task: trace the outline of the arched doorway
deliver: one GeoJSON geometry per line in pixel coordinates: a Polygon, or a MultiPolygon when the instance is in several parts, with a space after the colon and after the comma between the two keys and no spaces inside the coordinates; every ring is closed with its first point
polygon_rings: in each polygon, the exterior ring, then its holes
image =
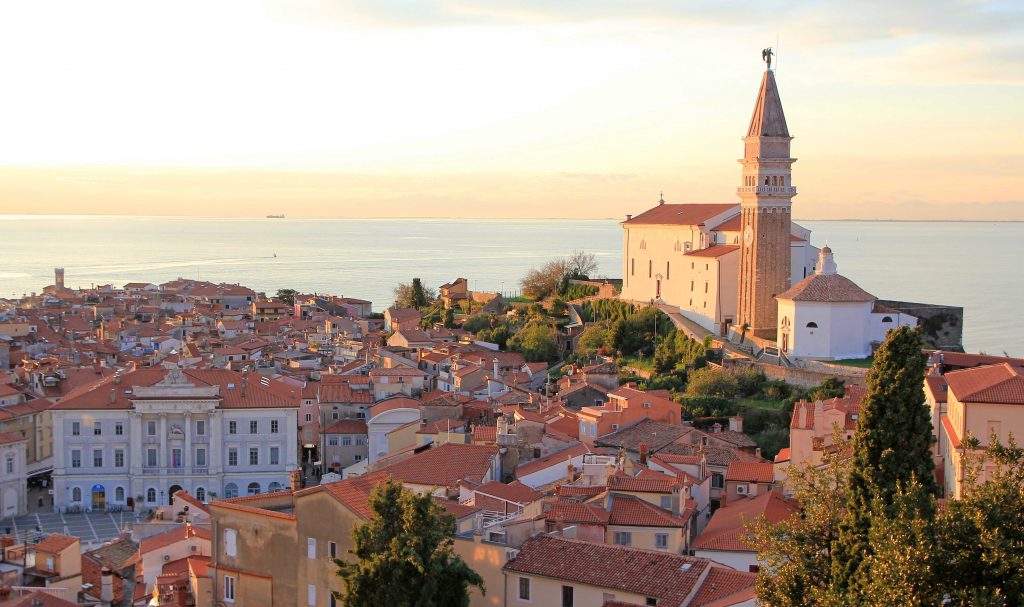
{"type": "Polygon", "coordinates": [[[93,510],[101,510],[105,509],[106,503],[105,489],[103,485],[92,485],[91,495],[92,493],[91,506],[93,510]]]}
{"type": "Polygon", "coordinates": [[[173,497],[175,493],[182,490],[182,486],[175,484],[170,487],[168,493],[168,504],[173,506],[173,497]]]}

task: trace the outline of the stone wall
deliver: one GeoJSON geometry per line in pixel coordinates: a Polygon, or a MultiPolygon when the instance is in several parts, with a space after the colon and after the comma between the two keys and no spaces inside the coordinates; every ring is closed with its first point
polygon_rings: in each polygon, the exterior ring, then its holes
{"type": "Polygon", "coordinates": [[[939,349],[963,352],[962,339],[964,311],[963,307],[921,303],[886,300],[878,300],[877,303],[917,317],[919,324],[922,328],[926,340],[939,349]]]}
{"type": "Polygon", "coordinates": [[[841,371],[831,372],[820,370],[802,368],[784,367],[767,363],[755,362],[751,363],[763,372],[768,379],[784,381],[791,384],[806,388],[811,388],[819,385],[826,379],[833,377],[842,380],[848,385],[866,386],[866,376],[856,372],[865,370],[852,368],[848,372],[845,368],[841,371]]]}

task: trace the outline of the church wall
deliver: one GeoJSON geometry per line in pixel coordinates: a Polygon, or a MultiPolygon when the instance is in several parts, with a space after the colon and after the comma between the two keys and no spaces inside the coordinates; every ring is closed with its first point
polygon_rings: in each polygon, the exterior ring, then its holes
{"type": "Polygon", "coordinates": [[[779,301],[780,328],[785,316],[792,320],[788,352],[790,358],[819,358],[828,359],[861,358],[871,354],[868,331],[871,313],[871,302],[828,303],[779,301]],[[806,326],[812,322],[816,324],[817,328],[806,326]]]}
{"type": "MultiPolygon", "coordinates": [[[[808,243],[798,243],[791,247],[791,285],[795,285],[804,278],[814,273],[816,263],[820,249],[811,245],[808,243]]],[[[794,223],[794,232],[797,231],[794,223]]],[[[809,230],[807,237],[809,240],[809,230]]]]}

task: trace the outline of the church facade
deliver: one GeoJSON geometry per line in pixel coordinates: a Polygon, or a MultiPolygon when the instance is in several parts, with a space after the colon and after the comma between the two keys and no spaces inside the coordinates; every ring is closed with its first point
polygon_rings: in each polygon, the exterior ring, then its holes
{"type": "Polygon", "coordinates": [[[683,315],[715,333],[725,335],[729,326],[747,326],[751,334],[775,340],[778,323],[778,308],[775,297],[813,272],[819,250],[810,244],[810,231],[791,221],[791,205],[797,189],[792,185],[790,145],[791,141],[773,71],[767,70],[763,77],[744,144],[737,204],[666,204],[663,198],[655,207],[622,223],[624,260],[622,299],[641,301],[656,301],[677,307],[683,315]]]}

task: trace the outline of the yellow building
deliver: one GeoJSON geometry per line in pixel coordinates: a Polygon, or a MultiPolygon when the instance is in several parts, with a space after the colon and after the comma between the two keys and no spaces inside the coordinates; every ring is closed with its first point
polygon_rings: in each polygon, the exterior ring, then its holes
{"type": "MultiPolygon", "coordinates": [[[[1024,366],[1005,362],[998,364],[988,365],[948,372],[944,375],[947,391],[946,414],[941,417],[942,430],[946,444],[942,451],[945,487],[945,494],[950,497],[961,497],[963,490],[965,467],[964,456],[966,451],[964,440],[969,435],[979,440],[979,449],[987,448],[993,435],[1004,444],[1012,437],[1020,441],[1024,436],[1024,388],[1024,366]]],[[[990,470],[985,469],[978,481],[984,481],[990,470]]]]}

